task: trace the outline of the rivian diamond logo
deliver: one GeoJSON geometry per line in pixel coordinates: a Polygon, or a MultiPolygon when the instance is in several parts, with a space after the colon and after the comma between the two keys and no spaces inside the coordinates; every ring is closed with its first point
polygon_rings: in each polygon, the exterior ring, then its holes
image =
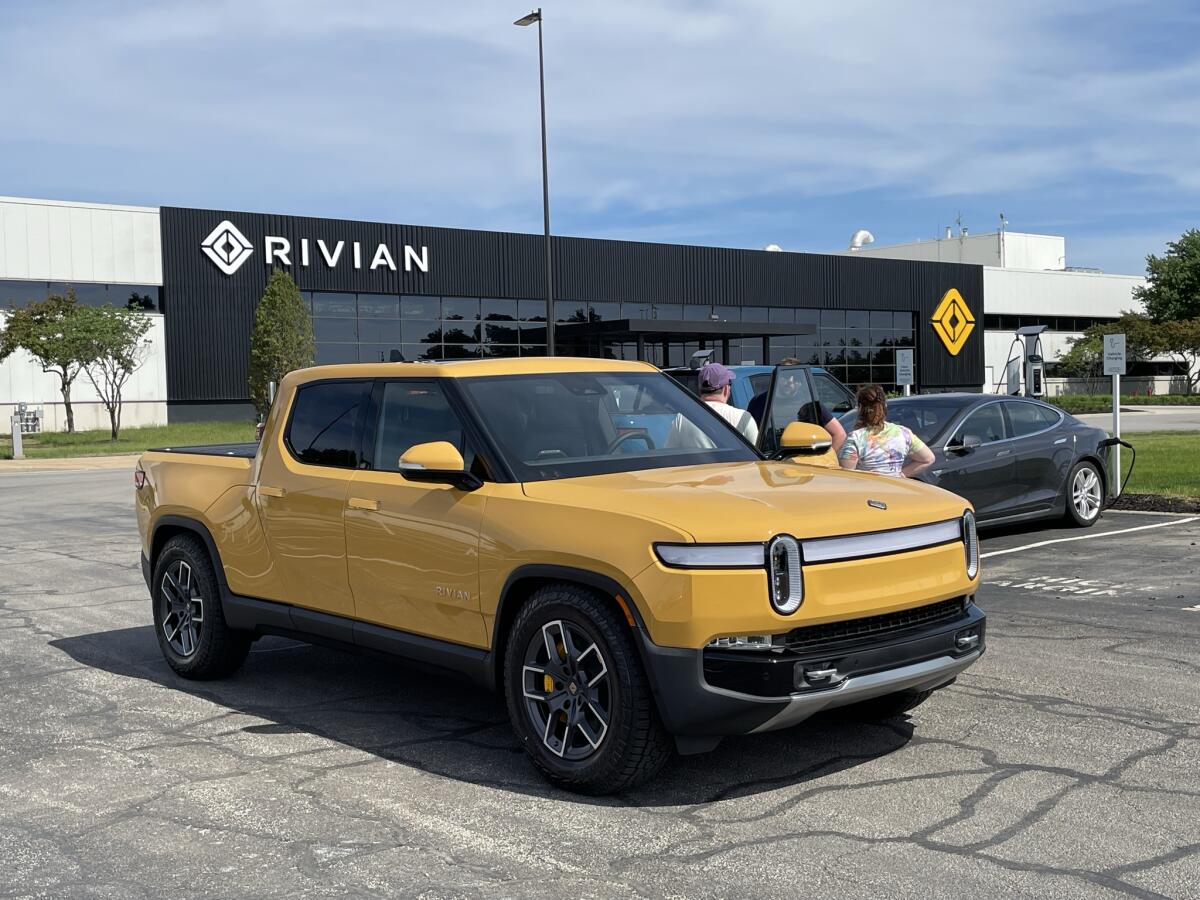
{"type": "Polygon", "coordinates": [[[958,355],[975,326],[975,319],[958,290],[953,288],[946,292],[933,314],[931,321],[934,330],[942,341],[949,353],[954,356],[958,355]]]}
{"type": "Polygon", "coordinates": [[[252,255],[253,247],[246,238],[230,221],[224,220],[202,241],[201,248],[211,261],[226,275],[232,275],[252,255]]]}

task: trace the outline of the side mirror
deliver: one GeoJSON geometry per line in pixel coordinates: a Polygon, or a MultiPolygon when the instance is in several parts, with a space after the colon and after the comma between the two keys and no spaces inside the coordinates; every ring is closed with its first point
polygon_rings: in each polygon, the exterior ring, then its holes
{"type": "Polygon", "coordinates": [[[774,458],[780,459],[795,456],[821,457],[827,455],[831,457],[832,441],[828,433],[822,428],[810,423],[797,421],[788,424],[780,437],[780,446],[774,458]]]}
{"type": "Polygon", "coordinates": [[[951,452],[962,455],[964,455],[972,452],[982,444],[981,439],[975,435],[964,435],[959,438],[948,443],[946,449],[951,452]]]}
{"type": "Polygon", "coordinates": [[[476,476],[466,470],[463,457],[455,446],[444,440],[413,445],[399,459],[398,468],[403,478],[413,481],[451,484],[463,490],[476,490],[483,482],[476,476]]]}

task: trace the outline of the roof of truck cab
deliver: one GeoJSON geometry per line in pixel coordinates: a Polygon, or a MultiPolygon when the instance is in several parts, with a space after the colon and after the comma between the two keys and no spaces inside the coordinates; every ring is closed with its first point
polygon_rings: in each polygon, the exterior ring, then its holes
{"type": "Polygon", "coordinates": [[[657,368],[646,362],[606,359],[570,357],[527,357],[513,358],[346,364],[318,366],[301,370],[297,373],[300,381],[341,378],[389,378],[479,377],[530,374],[582,372],[658,372],[657,368]]]}

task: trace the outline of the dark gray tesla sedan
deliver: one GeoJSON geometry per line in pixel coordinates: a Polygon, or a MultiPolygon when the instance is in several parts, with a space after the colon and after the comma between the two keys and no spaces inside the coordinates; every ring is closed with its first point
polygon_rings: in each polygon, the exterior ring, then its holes
{"type": "MultiPolygon", "coordinates": [[[[958,494],[973,503],[980,525],[992,525],[1029,519],[1065,516],[1078,525],[1088,527],[1098,520],[1107,496],[1108,435],[1047,404],[1027,398],[965,393],[915,396],[888,400],[888,420],[911,428],[935,452],[935,462],[918,478],[958,494]]],[[[848,434],[855,426],[857,412],[843,414],[840,420],[848,434]]]]}

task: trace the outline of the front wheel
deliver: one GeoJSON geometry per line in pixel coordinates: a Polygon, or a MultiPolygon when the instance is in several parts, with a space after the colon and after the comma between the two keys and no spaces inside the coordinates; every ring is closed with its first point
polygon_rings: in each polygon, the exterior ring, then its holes
{"type": "Polygon", "coordinates": [[[1072,470],[1068,480],[1067,511],[1068,519],[1078,527],[1089,527],[1097,521],[1103,508],[1105,496],[1105,486],[1099,469],[1094,463],[1087,461],[1080,461],[1072,470]]]}
{"type": "Polygon", "coordinates": [[[672,742],[658,716],[652,693],[627,624],[596,593],[572,584],[555,584],[538,589],[519,613],[507,640],[504,664],[506,702],[513,729],[537,768],[555,785],[574,791],[597,795],[617,792],[653,778],[671,756],[672,742]]]}

